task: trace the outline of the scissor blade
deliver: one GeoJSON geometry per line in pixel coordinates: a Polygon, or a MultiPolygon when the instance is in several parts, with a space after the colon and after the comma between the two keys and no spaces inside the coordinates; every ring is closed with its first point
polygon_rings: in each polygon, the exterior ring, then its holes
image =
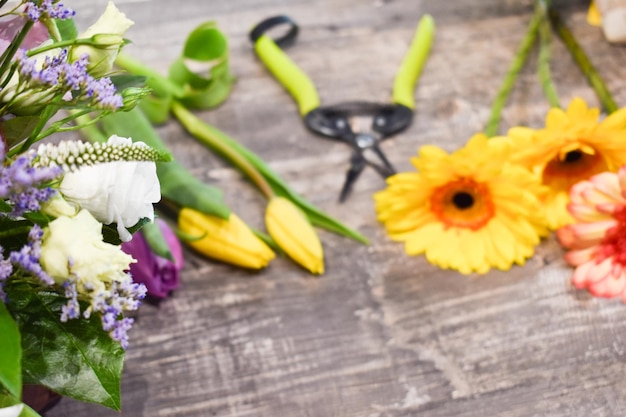
{"type": "Polygon", "coordinates": [[[359,151],[352,152],[350,167],[346,174],[346,176],[339,198],[339,202],[342,203],[344,202],[352,191],[353,185],[363,171],[366,165],[366,161],[362,155],[359,151]]]}
{"type": "Polygon", "coordinates": [[[394,168],[380,148],[377,143],[371,148],[383,163],[384,169],[377,169],[378,173],[385,178],[390,176],[396,173],[394,168]]]}

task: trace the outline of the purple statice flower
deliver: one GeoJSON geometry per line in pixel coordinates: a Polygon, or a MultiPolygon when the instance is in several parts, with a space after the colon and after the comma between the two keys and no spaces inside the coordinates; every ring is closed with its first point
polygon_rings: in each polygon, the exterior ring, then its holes
{"type": "Polygon", "coordinates": [[[80,307],[78,302],[77,279],[75,276],[71,276],[68,280],[63,283],[63,286],[65,290],[65,296],[68,300],[66,304],[62,307],[62,311],[60,319],[63,323],[70,319],[76,319],[80,317],[80,307]]]}
{"type": "Polygon", "coordinates": [[[67,19],[71,18],[75,16],[75,11],[54,0],[43,0],[39,6],[33,2],[26,2],[26,16],[30,19],[36,22],[42,18],[67,19]]]}
{"type": "MultiPolygon", "coordinates": [[[[39,70],[36,59],[27,57],[24,51],[17,55],[18,68],[20,79],[26,82],[26,87],[33,89],[52,90],[62,97],[71,92],[71,100],[78,102],[83,101],[88,105],[94,108],[109,110],[115,110],[123,106],[123,99],[121,95],[117,94],[116,89],[109,77],[95,78],[88,73],[89,56],[85,54],[73,62],[68,62],[68,52],[65,48],[58,56],[46,57],[39,70]]],[[[23,89],[24,94],[29,90],[23,89]]]]}
{"type": "Polygon", "coordinates": [[[124,312],[136,310],[140,305],[142,300],[146,295],[146,287],[142,284],[132,282],[129,277],[128,281],[121,282],[117,281],[111,282],[110,287],[106,290],[91,294],[92,298],[91,305],[83,313],[83,317],[88,318],[95,312],[100,312],[103,330],[107,331],[113,340],[117,340],[125,350],[128,346],[128,337],[127,332],[133,323],[133,319],[123,316],[124,312]]]}
{"type": "Polygon", "coordinates": [[[41,239],[43,235],[43,232],[40,226],[34,225],[29,232],[28,241],[30,241],[19,250],[13,251],[9,254],[9,260],[14,267],[16,267],[32,276],[37,278],[44,284],[48,286],[54,285],[54,279],[47,273],[43,269],[40,263],[41,245],[41,239]]]}
{"type": "MultiPolygon", "coordinates": [[[[35,156],[26,154],[19,157],[9,165],[0,165],[0,198],[8,202],[12,207],[12,211],[8,213],[0,213],[0,217],[5,216],[12,218],[18,217],[29,211],[36,211],[40,209],[40,204],[46,201],[56,194],[56,190],[42,185],[59,177],[63,172],[61,167],[44,167],[36,168],[31,165],[35,156]]],[[[4,146],[0,141],[0,160],[4,160],[4,146]]]]}

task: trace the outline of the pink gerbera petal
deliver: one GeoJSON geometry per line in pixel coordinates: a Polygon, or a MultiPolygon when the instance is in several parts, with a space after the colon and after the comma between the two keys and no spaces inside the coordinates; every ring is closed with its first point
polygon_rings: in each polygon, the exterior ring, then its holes
{"type": "Polygon", "coordinates": [[[595,261],[589,261],[578,266],[575,270],[572,276],[571,280],[573,285],[578,289],[582,289],[586,287],[587,277],[588,271],[595,265],[595,261]]]}

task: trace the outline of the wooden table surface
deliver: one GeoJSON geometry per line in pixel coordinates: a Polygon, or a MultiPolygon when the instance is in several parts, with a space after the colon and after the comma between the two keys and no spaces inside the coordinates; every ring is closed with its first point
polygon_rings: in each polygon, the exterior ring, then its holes
{"type": "MultiPolygon", "coordinates": [[[[417,1],[413,0],[239,0],[219,1],[117,0],[118,7],[137,23],[126,35],[134,42],[125,51],[163,73],[178,55],[187,32],[205,20],[216,20],[230,41],[231,68],[238,80],[227,102],[219,108],[198,114],[263,157],[291,186],[315,204],[372,239],[369,247],[321,230],[327,272],[317,279],[285,259],[277,259],[263,272],[251,272],[206,259],[187,250],[181,288],[159,306],[143,305],[133,329],[123,375],[122,413],[64,398],[48,417],[265,416],[273,417],[526,416],[626,416],[626,306],[619,300],[594,299],[570,286],[570,270],[554,237],[546,238],[524,266],[480,276],[465,276],[431,266],[422,256],[407,257],[400,243],[391,242],[376,219],[372,194],[384,188],[384,181],[371,170],[366,170],[346,204],[336,202],[351,151],[346,146],[314,137],[304,128],[293,102],[256,59],[246,34],[251,27],[269,15],[288,14],[301,25],[300,37],[288,53],[315,81],[323,104],[352,100],[388,101],[396,71],[422,14],[432,13],[437,24],[435,45],[416,91],[417,113],[410,128],[384,144],[384,151],[400,171],[412,170],[409,159],[421,145],[436,144],[450,151],[462,145],[474,133],[482,130],[489,114],[491,102],[508,67],[532,13],[532,1],[492,0],[417,1]]],[[[221,187],[228,205],[249,224],[262,229],[265,199],[239,173],[187,135],[176,121],[159,128],[176,157],[201,179],[221,187]]],[[[587,1],[559,1],[564,18],[603,75],[619,104],[626,105],[626,48],[606,44],[599,29],[585,24],[587,1]]],[[[501,132],[514,125],[543,126],[547,103],[536,80],[536,53],[525,69],[504,112],[501,132]]],[[[553,72],[563,104],[578,95],[597,107],[597,99],[561,43],[555,38],[553,72]]],[[[101,13],[107,0],[65,1],[79,12],[78,21],[83,28],[101,13]]]]}

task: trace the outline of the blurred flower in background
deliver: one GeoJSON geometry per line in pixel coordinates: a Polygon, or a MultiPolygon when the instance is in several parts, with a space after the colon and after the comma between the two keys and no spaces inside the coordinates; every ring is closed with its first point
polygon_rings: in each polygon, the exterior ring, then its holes
{"type": "Polygon", "coordinates": [[[618,173],[606,172],[594,176],[573,186],[570,192],[571,200],[568,209],[576,221],[558,230],[557,235],[562,245],[569,249],[565,256],[565,260],[576,268],[572,278],[573,285],[579,289],[586,289],[594,296],[610,298],[621,297],[626,303],[626,167],[622,167],[618,173]]]}
{"type": "Polygon", "coordinates": [[[534,247],[547,232],[538,197],[541,188],[534,175],[520,166],[508,163],[510,155],[510,142],[504,138],[488,138],[482,134],[477,134],[470,139],[466,146],[450,154],[433,145],[421,146],[418,157],[411,160],[418,172],[400,173],[387,178],[387,189],[374,194],[378,218],[385,226],[391,239],[405,242],[405,252],[410,255],[425,254],[428,261],[442,268],[454,269],[466,274],[473,272],[484,273],[494,266],[505,271],[515,263],[522,264],[534,251],[534,247]]]}
{"type": "Polygon", "coordinates": [[[147,295],[156,299],[163,299],[180,286],[179,274],[184,264],[182,246],[176,235],[166,222],[157,217],[154,224],[146,225],[139,232],[134,234],[131,241],[122,243],[122,250],[133,257],[137,262],[130,265],[130,273],[134,282],[141,283],[147,287],[147,295]],[[168,247],[172,259],[168,259],[155,253],[145,235],[154,227],[159,228],[168,247]]]}
{"type": "Polygon", "coordinates": [[[544,204],[549,228],[555,229],[573,221],[566,207],[569,200],[569,190],[571,186],[596,174],[606,171],[615,171],[626,162],[626,109],[619,110],[602,119],[598,108],[589,108],[582,98],[574,98],[566,109],[551,108],[546,117],[545,127],[541,129],[534,129],[526,127],[515,127],[509,130],[508,135],[513,140],[514,150],[511,155],[511,161],[521,164],[534,172],[549,190],[542,200],[544,204]]]}

